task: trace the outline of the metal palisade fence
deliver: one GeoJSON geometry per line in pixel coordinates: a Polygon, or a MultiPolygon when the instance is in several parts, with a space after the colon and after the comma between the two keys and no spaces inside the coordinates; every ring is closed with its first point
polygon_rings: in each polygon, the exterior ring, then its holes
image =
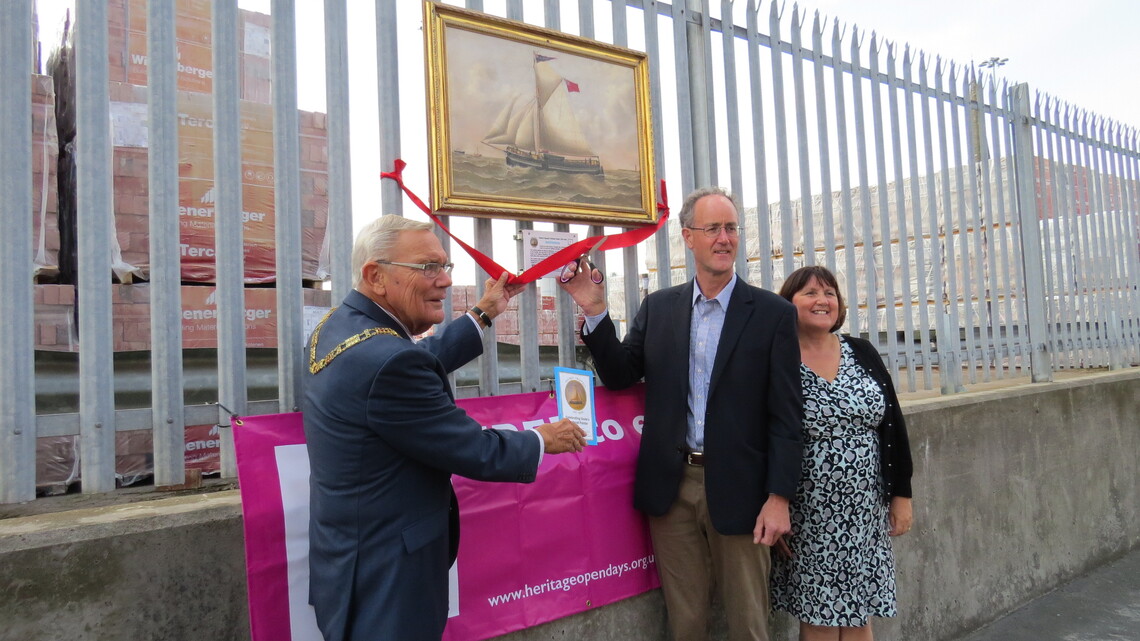
{"type": "MultiPolygon", "coordinates": [[[[1130,366],[1140,361],[1140,146],[1135,129],[995,77],[845,25],[775,2],[608,0],[468,2],[465,7],[645,51],[650,60],[652,118],[658,174],[668,182],[674,202],[698,185],[723,184],[745,203],[737,272],[754,284],[774,290],[798,266],[823,263],[839,275],[850,310],[844,331],[869,337],[879,346],[901,390],[934,389],[950,394],[978,381],[1020,376],[1046,382],[1057,369],[1130,366]]],[[[83,492],[104,492],[116,488],[116,433],[150,431],[154,483],[174,486],[184,481],[186,425],[218,424],[221,475],[235,476],[231,416],[294,410],[299,406],[306,276],[302,273],[305,163],[298,145],[297,12],[292,0],[273,0],[270,19],[273,219],[276,380],[269,400],[250,400],[250,358],[243,216],[248,217],[241,70],[248,70],[237,0],[212,2],[209,61],[212,72],[212,166],[217,338],[211,379],[217,403],[188,403],[192,383],[184,349],[179,204],[179,67],[178,29],[186,26],[170,2],[120,0],[145,8],[146,101],[149,262],[149,383],[143,403],[123,404],[111,307],[116,298],[118,183],[113,179],[109,47],[110,2],[77,2],[74,24],[74,147],[57,153],[75,153],[75,280],[69,318],[78,365],[77,404],[60,410],[41,400],[54,383],[39,352],[36,292],[45,227],[37,222],[48,187],[46,163],[37,164],[30,71],[35,71],[32,0],[0,2],[0,124],[0,217],[3,315],[0,342],[0,503],[27,501],[37,496],[37,438],[74,437],[83,492]]],[[[401,111],[401,96],[423,81],[418,66],[397,64],[401,18],[415,3],[375,1],[375,49],[349,47],[349,3],[325,0],[323,16],[327,126],[327,208],[321,276],[336,304],[351,287],[352,159],[372,153],[385,169],[422,142],[400,137],[403,130],[423,122],[423,109],[401,111]],[[379,140],[361,141],[350,135],[349,62],[370,57],[377,60],[379,140]]],[[[488,330],[474,385],[460,383],[463,396],[544,390],[551,364],[577,364],[575,308],[565,294],[554,293],[555,345],[540,344],[540,289],[531,285],[518,299],[518,356],[500,357],[498,336],[488,330]]],[[[620,324],[629,321],[644,293],[692,278],[676,220],[643,246],[598,257],[609,287],[611,310],[620,324]]],[[[473,246],[490,255],[504,221],[472,220],[473,246]]],[[[403,212],[401,192],[385,180],[380,211],[403,212]]],[[[513,234],[536,227],[567,231],[569,224],[510,223],[513,234]]],[[[590,226],[589,235],[616,230],[590,226]]]]}

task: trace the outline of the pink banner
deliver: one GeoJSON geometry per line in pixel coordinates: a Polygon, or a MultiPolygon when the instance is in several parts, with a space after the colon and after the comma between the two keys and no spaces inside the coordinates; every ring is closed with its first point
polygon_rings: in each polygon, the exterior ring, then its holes
{"type": "MultiPolygon", "coordinates": [[[[632,508],[632,482],[643,414],[643,389],[639,386],[620,392],[595,390],[599,443],[580,454],[545,456],[535,484],[481,483],[455,476],[454,483],[461,507],[461,543],[457,563],[452,570],[451,615],[443,638],[449,641],[485,639],[611,603],[653,589],[659,585],[644,517],[632,508]]],[[[320,641],[311,609],[307,604],[308,465],[300,413],[243,418],[235,425],[235,440],[244,514],[252,641],[320,641]]],[[[558,418],[555,400],[548,392],[461,400],[458,404],[486,428],[527,429],[558,418]]]]}

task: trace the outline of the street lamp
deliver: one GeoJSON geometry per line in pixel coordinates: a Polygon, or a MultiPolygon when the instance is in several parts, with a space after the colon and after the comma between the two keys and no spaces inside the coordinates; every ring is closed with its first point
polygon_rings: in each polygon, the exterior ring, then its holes
{"type": "MultiPolygon", "coordinates": [[[[975,162],[980,162],[989,158],[988,146],[986,142],[982,115],[980,109],[973,112],[974,126],[973,138],[974,156],[975,162]]],[[[996,87],[996,69],[1004,65],[1010,60],[1006,57],[993,56],[979,63],[978,67],[990,69],[992,86],[996,87]]],[[[980,105],[982,101],[981,93],[977,84],[971,82],[970,91],[970,99],[980,105]]]]}
{"type": "Polygon", "coordinates": [[[994,56],[978,64],[980,68],[990,68],[992,77],[996,75],[996,69],[1006,64],[1010,60],[1006,57],[1000,57],[994,56]]]}
{"type": "MultiPolygon", "coordinates": [[[[985,140],[985,134],[982,125],[981,111],[974,112],[977,118],[975,126],[975,133],[977,137],[975,151],[975,161],[983,161],[989,159],[988,145],[985,140]]],[[[995,56],[979,63],[979,67],[990,69],[992,86],[996,87],[996,70],[1008,62],[1008,58],[995,56]]],[[[987,279],[986,293],[985,295],[987,314],[991,328],[995,327],[992,308],[993,303],[987,279]]],[[[983,247],[988,245],[987,232],[983,231],[982,238],[983,247]]],[[[984,261],[988,277],[989,261],[984,261]]],[[[983,171],[980,162],[977,167],[979,174],[983,171]]],[[[988,250],[983,248],[983,252],[988,250]]]]}

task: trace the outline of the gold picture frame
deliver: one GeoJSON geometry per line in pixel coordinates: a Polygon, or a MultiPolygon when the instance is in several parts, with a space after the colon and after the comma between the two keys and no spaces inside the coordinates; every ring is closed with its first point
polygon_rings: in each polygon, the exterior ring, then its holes
{"type": "Polygon", "coordinates": [[[424,21],[432,210],[485,217],[630,226],[657,222],[656,191],[647,56],[643,53],[473,11],[424,0],[424,21]]]}

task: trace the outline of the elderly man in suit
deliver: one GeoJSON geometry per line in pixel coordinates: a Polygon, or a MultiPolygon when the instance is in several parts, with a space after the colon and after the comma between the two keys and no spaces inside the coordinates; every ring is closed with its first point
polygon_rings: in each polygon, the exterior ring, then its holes
{"type": "Polygon", "coordinates": [[[742,282],[733,271],[739,240],[739,206],[726,192],[716,187],[697,190],[687,197],[679,216],[686,245],[693,255],[697,273],[693,281],[652,293],[644,301],[624,341],[619,340],[606,308],[604,286],[584,277],[573,277],[563,285],[586,315],[582,338],[592,354],[600,379],[608,388],[622,389],[644,378],[646,386],[645,420],[635,475],[634,504],[647,514],[673,638],[679,641],[707,640],[711,588],[718,584],[727,613],[730,640],[768,640],[770,546],[790,530],[789,499],[794,496],[800,469],[802,408],[795,308],[777,295],[742,282]]]}
{"type": "Polygon", "coordinates": [[[446,319],[443,304],[452,266],[430,224],[385,215],[359,232],[353,251],[354,290],[311,334],[304,400],[304,424],[311,467],[310,600],[325,641],[396,640],[440,640],[448,612],[448,571],[458,548],[458,507],[449,481],[452,474],[488,481],[533,482],[543,453],[582,451],[586,433],[567,419],[525,432],[486,430],[455,405],[447,374],[482,352],[481,330],[505,309],[514,289],[506,286],[506,275],[487,281],[486,294],[468,314],[448,325],[439,336],[416,343],[411,339],[446,319]]]}

